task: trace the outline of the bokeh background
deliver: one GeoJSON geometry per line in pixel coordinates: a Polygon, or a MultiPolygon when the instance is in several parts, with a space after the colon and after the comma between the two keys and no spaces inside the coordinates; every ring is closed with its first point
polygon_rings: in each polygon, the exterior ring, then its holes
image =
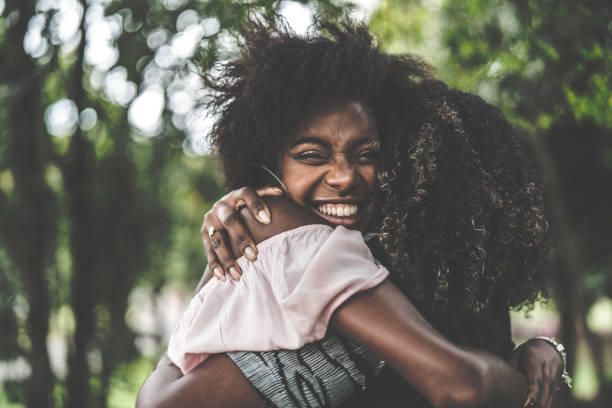
{"type": "Polygon", "coordinates": [[[132,407],[138,389],[164,347],[173,324],[188,300],[206,262],[198,233],[204,212],[225,192],[205,138],[215,115],[199,105],[208,91],[201,86],[200,74],[236,54],[236,27],[245,20],[249,7],[268,15],[279,12],[298,33],[308,30],[313,14],[337,15],[347,10],[370,25],[385,49],[392,53],[416,52],[438,68],[437,75],[453,86],[476,93],[501,108],[528,141],[547,181],[553,237],[550,272],[551,298],[530,312],[513,312],[513,330],[517,342],[534,335],[558,336],[566,345],[575,386],[572,392],[559,392],[556,407],[611,407],[612,399],[612,4],[609,0],[362,0],[353,4],[339,0],[296,1],[178,0],[0,0],[0,407],[132,407]]]}

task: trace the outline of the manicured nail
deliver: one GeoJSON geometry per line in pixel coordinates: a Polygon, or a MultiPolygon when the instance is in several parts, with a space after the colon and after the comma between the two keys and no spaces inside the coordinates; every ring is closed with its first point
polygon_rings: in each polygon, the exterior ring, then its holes
{"type": "Polygon", "coordinates": [[[271,220],[270,216],[266,211],[262,210],[257,214],[263,223],[268,224],[272,221],[271,220]]]}
{"type": "Polygon", "coordinates": [[[251,247],[247,246],[244,250],[244,254],[248,260],[253,262],[254,261],[257,259],[257,256],[255,252],[251,247]]]}
{"type": "Polygon", "coordinates": [[[219,280],[223,282],[227,281],[226,280],[226,279],[220,268],[215,268],[213,271],[214,276],[219,280]]]}
{"type": "Polygon", "coordinates": [[[239,281],[240,280],[240,276],[241,274],[239,270],[233,266],[229,268],[229,272],[231,276],[235,281],[239,281]]]}

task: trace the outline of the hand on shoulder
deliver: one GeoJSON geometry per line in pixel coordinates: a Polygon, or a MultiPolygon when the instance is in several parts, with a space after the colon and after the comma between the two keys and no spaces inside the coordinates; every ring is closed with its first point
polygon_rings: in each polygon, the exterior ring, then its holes
{"type": "MultiPolygon", "coordinates": [[[[283,232],[306,225],[315,224],[321,224],[330,225],[329,223],[312,212],[304,208],[287,198],[274,196],[262,197],[271,212],[271,222],[267,224],[263,224],[258,221],[246,207],[242,208],[239,213],[251,235],[255,242],[259,243],[266,239],[283,232]]],[[[232,242],[232,249],[235,254],[240,254],[239,247],[236,247],[234,242],[232,242]]]]}

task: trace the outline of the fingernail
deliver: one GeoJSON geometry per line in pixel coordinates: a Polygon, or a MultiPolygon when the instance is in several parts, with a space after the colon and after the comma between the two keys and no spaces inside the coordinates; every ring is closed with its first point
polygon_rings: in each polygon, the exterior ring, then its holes
{"type": "Polygon", "coordinates": [[[244,254],[248,260],[252,261],[252,262],[256,260],[257,256],[254,250],[250,247],[246,247],[244,250],[244,254]]]}
{"type": "Polygon", "coordinates": [[[237,268],[233,267],[233,266],[229,268],[229,272],[232,277],[235,281],[239,281],[240,280],[240,276],[241,274],[237,268]]]}
{"type": "Polygon", "coordinates": [[[224,275],[220,269],[221,268],[215,268],[213,271],[213,273],[217,279],[225,283],[226,279],[224,275]]]}
{"type": "Polygon", "coordinates": [[[271,219],[269,214],[263,210],[260,210],[258,214],[259,218],[264,222],[262,223],[269,224],[271,221],[271,219]]]}

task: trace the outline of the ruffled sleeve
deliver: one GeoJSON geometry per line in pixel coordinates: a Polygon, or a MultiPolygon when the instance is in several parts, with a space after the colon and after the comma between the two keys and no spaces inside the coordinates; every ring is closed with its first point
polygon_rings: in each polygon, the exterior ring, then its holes
{"type": "Polygon", "coordinates": [[[297,349],[306,344],[324,337],[329,320],[335,309],[355,293],[374,287],[383,281],[388,275],[387,269],[376,264],[360,233],[340,226],[334,229],[324,225],[307,225],[277,235],[259,244],[257,261],[252,263],[243,258],[237,260],[243,272],[240,282],[211,280],[195,296],[174,329],[169,342],[168,356],[186,375],[210,354],[232,351],[266,351],[280,349],[297,349]]]}

